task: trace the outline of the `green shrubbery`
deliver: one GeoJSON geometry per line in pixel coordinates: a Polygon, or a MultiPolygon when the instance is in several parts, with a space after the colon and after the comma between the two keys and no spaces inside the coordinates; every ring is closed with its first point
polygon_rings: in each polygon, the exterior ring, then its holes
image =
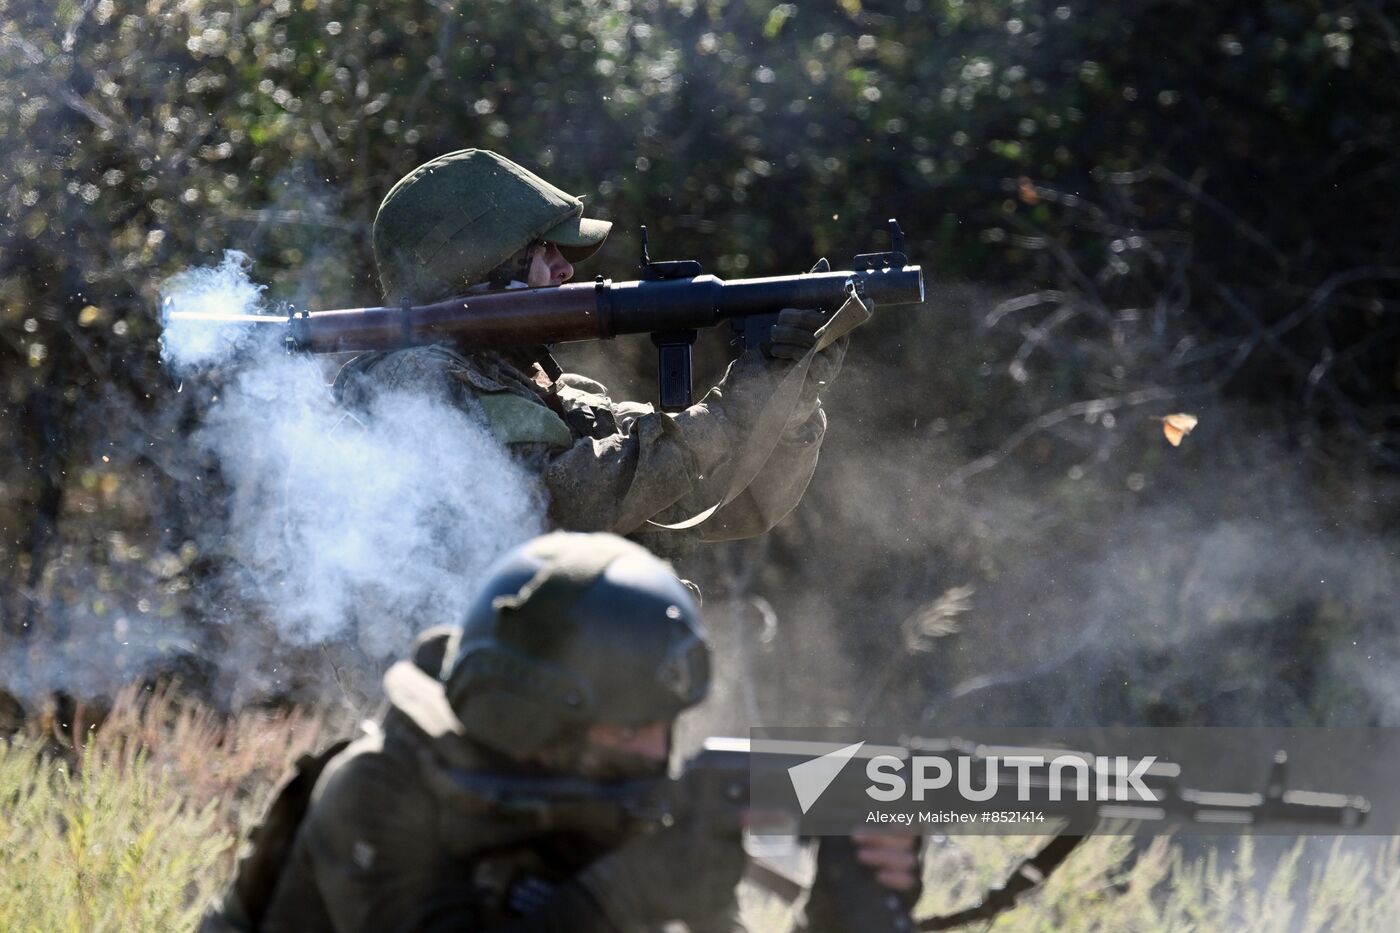
{"type": "Polygon", "coordinates": [[[212,880],[225,868],[232,837],[215,824],[216,803],[194,806],[168,778],[151,767],[145,753],[120,754],[94,744],[81,754],[78,775],[68,765],[45,758],[35,746],[9,744],[0,751],[0,794],[13,803],[0,818],[4,884],[0,904],[0,927],[9,930],[97,931],[190,929],[197,918],[199,904],[191,896],[210,893],[212,880]]]}
{"type": "Polygon", "coordinates": [[[293,757],[315,740],[317,725],[304,717],[249,713],[227,723],[197,706],[180,706],[167,694],[142,702],[133,691],[121,696],[100,728],[76,727],[84,742],[75,750],[68,742],[73,732],[29,732],[0,741],[0,910],[0,928],[9,931],[168,931],[189,929],[229,875],[238,839],[258,815],[268,788],[293,757]]]}

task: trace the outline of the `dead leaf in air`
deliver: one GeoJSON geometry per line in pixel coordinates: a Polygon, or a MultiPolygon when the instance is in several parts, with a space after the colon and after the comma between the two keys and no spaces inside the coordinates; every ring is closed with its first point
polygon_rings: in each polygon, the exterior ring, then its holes
{"type": "Polygon", "coordinates": [[[1198,422],[1198,418],[1192,414],[1182,413],[1175,413],[1165,416],[1162,420],[1164,435],[1172,446],[1179,446],[1183,438],[1192,431],[1198,422]]]}
{"type": "Polygon", "coordinates": [[[972,586],[954,586],[947,590],[931,604],[923,608],[905,623],[906,644],[910,651],[929,651],[935,640],[957,632],[959,628],[958,616],[972,609],[971,598],[975,591],[972,586]]]}
{"type": "Polygon", "coordinates": [[[1025,203],[1029,205],[1036,205],[1041,199],[1041,198],[1033,182],[1029,177],[1022,176],[1017,179],[1017,190],[1019,198],[1025,203]]]}

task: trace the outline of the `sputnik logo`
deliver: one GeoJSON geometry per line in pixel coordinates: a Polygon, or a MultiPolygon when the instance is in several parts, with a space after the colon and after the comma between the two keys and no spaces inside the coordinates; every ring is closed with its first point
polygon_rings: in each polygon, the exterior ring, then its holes
{"type": "Polygon", "coordinates": [[[805,815],[843,770],[847,763],[865,743],[863,741],[826,753],[817,758],[789,768],[788,772],[802,812],[805,815]]]}

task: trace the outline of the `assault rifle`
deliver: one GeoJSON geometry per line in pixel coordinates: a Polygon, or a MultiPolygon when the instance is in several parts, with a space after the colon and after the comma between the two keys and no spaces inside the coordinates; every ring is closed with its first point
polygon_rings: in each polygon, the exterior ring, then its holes
{"type": "MultiPolygon", "coordinates": [[[[1004,886],[991,890],[979,905],[948,916],[912,920],[912,904],[876,884],[871,873],[856,861],[854,848],[845,837],[823,838],[819,872],[827,872],[822,907],[832,914],[822,928],[868,931],[940,930],[993,917],[1014,905],[1017,897],[1044,880],[1102,820],[1229,825],[1296,824],[1301,827],[1357,828],[1371,809],[1364,797],[1286,789],[1286,754],[1276,753],[1263,793],[1205,792],[1183,784],[1180,766],[1148,758],[1109,758],[1061,749],[989,746],[958,740],[912,740],[901,746],[862,746],[856,753],[832,743],[711,738],[674,778],[605,783],[566,777],[525,777],[453,771],[450,786],[465,805],[554,829],[654,830],[687,813],[719,832],[732,832],[737,842],[742,829],[775,821],[796,828],[817,802],[797,791],[800,780],[792,771],[834,752],[869,761],[878,757],[892,763],[920,760],[923,774],[972,765],[980,776],[990,764],[1015,763],[1011,781],[985,782],[991,794],[973,802],[960,792],[956,779],[924,792],[918,808],[949,813],[1034,812],[1066,826],[1037,853],[1017,865],[1004,886]]],[[[827,817],[849,814],[851,830],[880,828],[862,825],[866,813],[879,805],[865,767],[852,766],[816,792],[827,817]]],[[[901,831],[918,833],[942,831],[914,823],[901,831]]],[[[759,869],[760,883],[776,880],[772,869],[759,869]]],[[[1024,835],[1036,828],[1012,824],[1006,830],[1024,835]]],[[[779,875],[775,887],[793,886],[779,875]]]]}
{"type": "Polygon", "coordinates": [[[703,272],[699,261],[651,261],[643,226],[640,281],[615,282],[599,276],[594,282],[470,294],[428,305],[312,311],[289,308],[286,316],[200,313],[166,305],[167,322],[231,325],[273,325],[285,328],[284,344],[290,351],[323,352],[380,350],[445,341],[465,350],[497,349],[609,338],[624,334],[649,333],[658,349],[660,406],[667,411],[681,410],[691,403],[691,357],[698,330],[730,322],[746,349],[765,341],[782,308],[836,310],[853,290],[866,305],[907,305],[924,301],[922,268],[908,265],[903,232],[891,218],[889,251],[856,255],[849,270],[834,272],[824,258],[804,274],[727,281],[703,272]]]}

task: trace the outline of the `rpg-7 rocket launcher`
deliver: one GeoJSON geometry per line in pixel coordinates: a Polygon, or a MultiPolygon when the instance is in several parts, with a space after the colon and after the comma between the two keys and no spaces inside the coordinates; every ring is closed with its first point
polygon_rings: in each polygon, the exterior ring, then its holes
{"type": "Polygon", "coordinates": [[[726,281],[703,271],[698,261],[651,261],[642,227],[641,279],[619,283],[600,276],[593,282],[468,294],[428,305],[311,311],[291,309],[286,317],[271,315],[213,315],[167,308],[169,320],[220,325],[283,325],[288,350],[319,353],[377,350],[444,342],[466,351],[500,349],[609,338],[625,334],[649,333],[658,349],[660,406],[669,412],[685,408],[691,403],[691,357],[698,330],[729,322],[746,349],[766,340],[781,308],[836,310],[853,290],[869,306],[917,304],[925,299],[921,267],[908,265],[903,233],[894,219],[888,221],[891,243],[889,251],[856,255],[850,270],[833,271],[825,259],[803,274],[726,281]]]}

